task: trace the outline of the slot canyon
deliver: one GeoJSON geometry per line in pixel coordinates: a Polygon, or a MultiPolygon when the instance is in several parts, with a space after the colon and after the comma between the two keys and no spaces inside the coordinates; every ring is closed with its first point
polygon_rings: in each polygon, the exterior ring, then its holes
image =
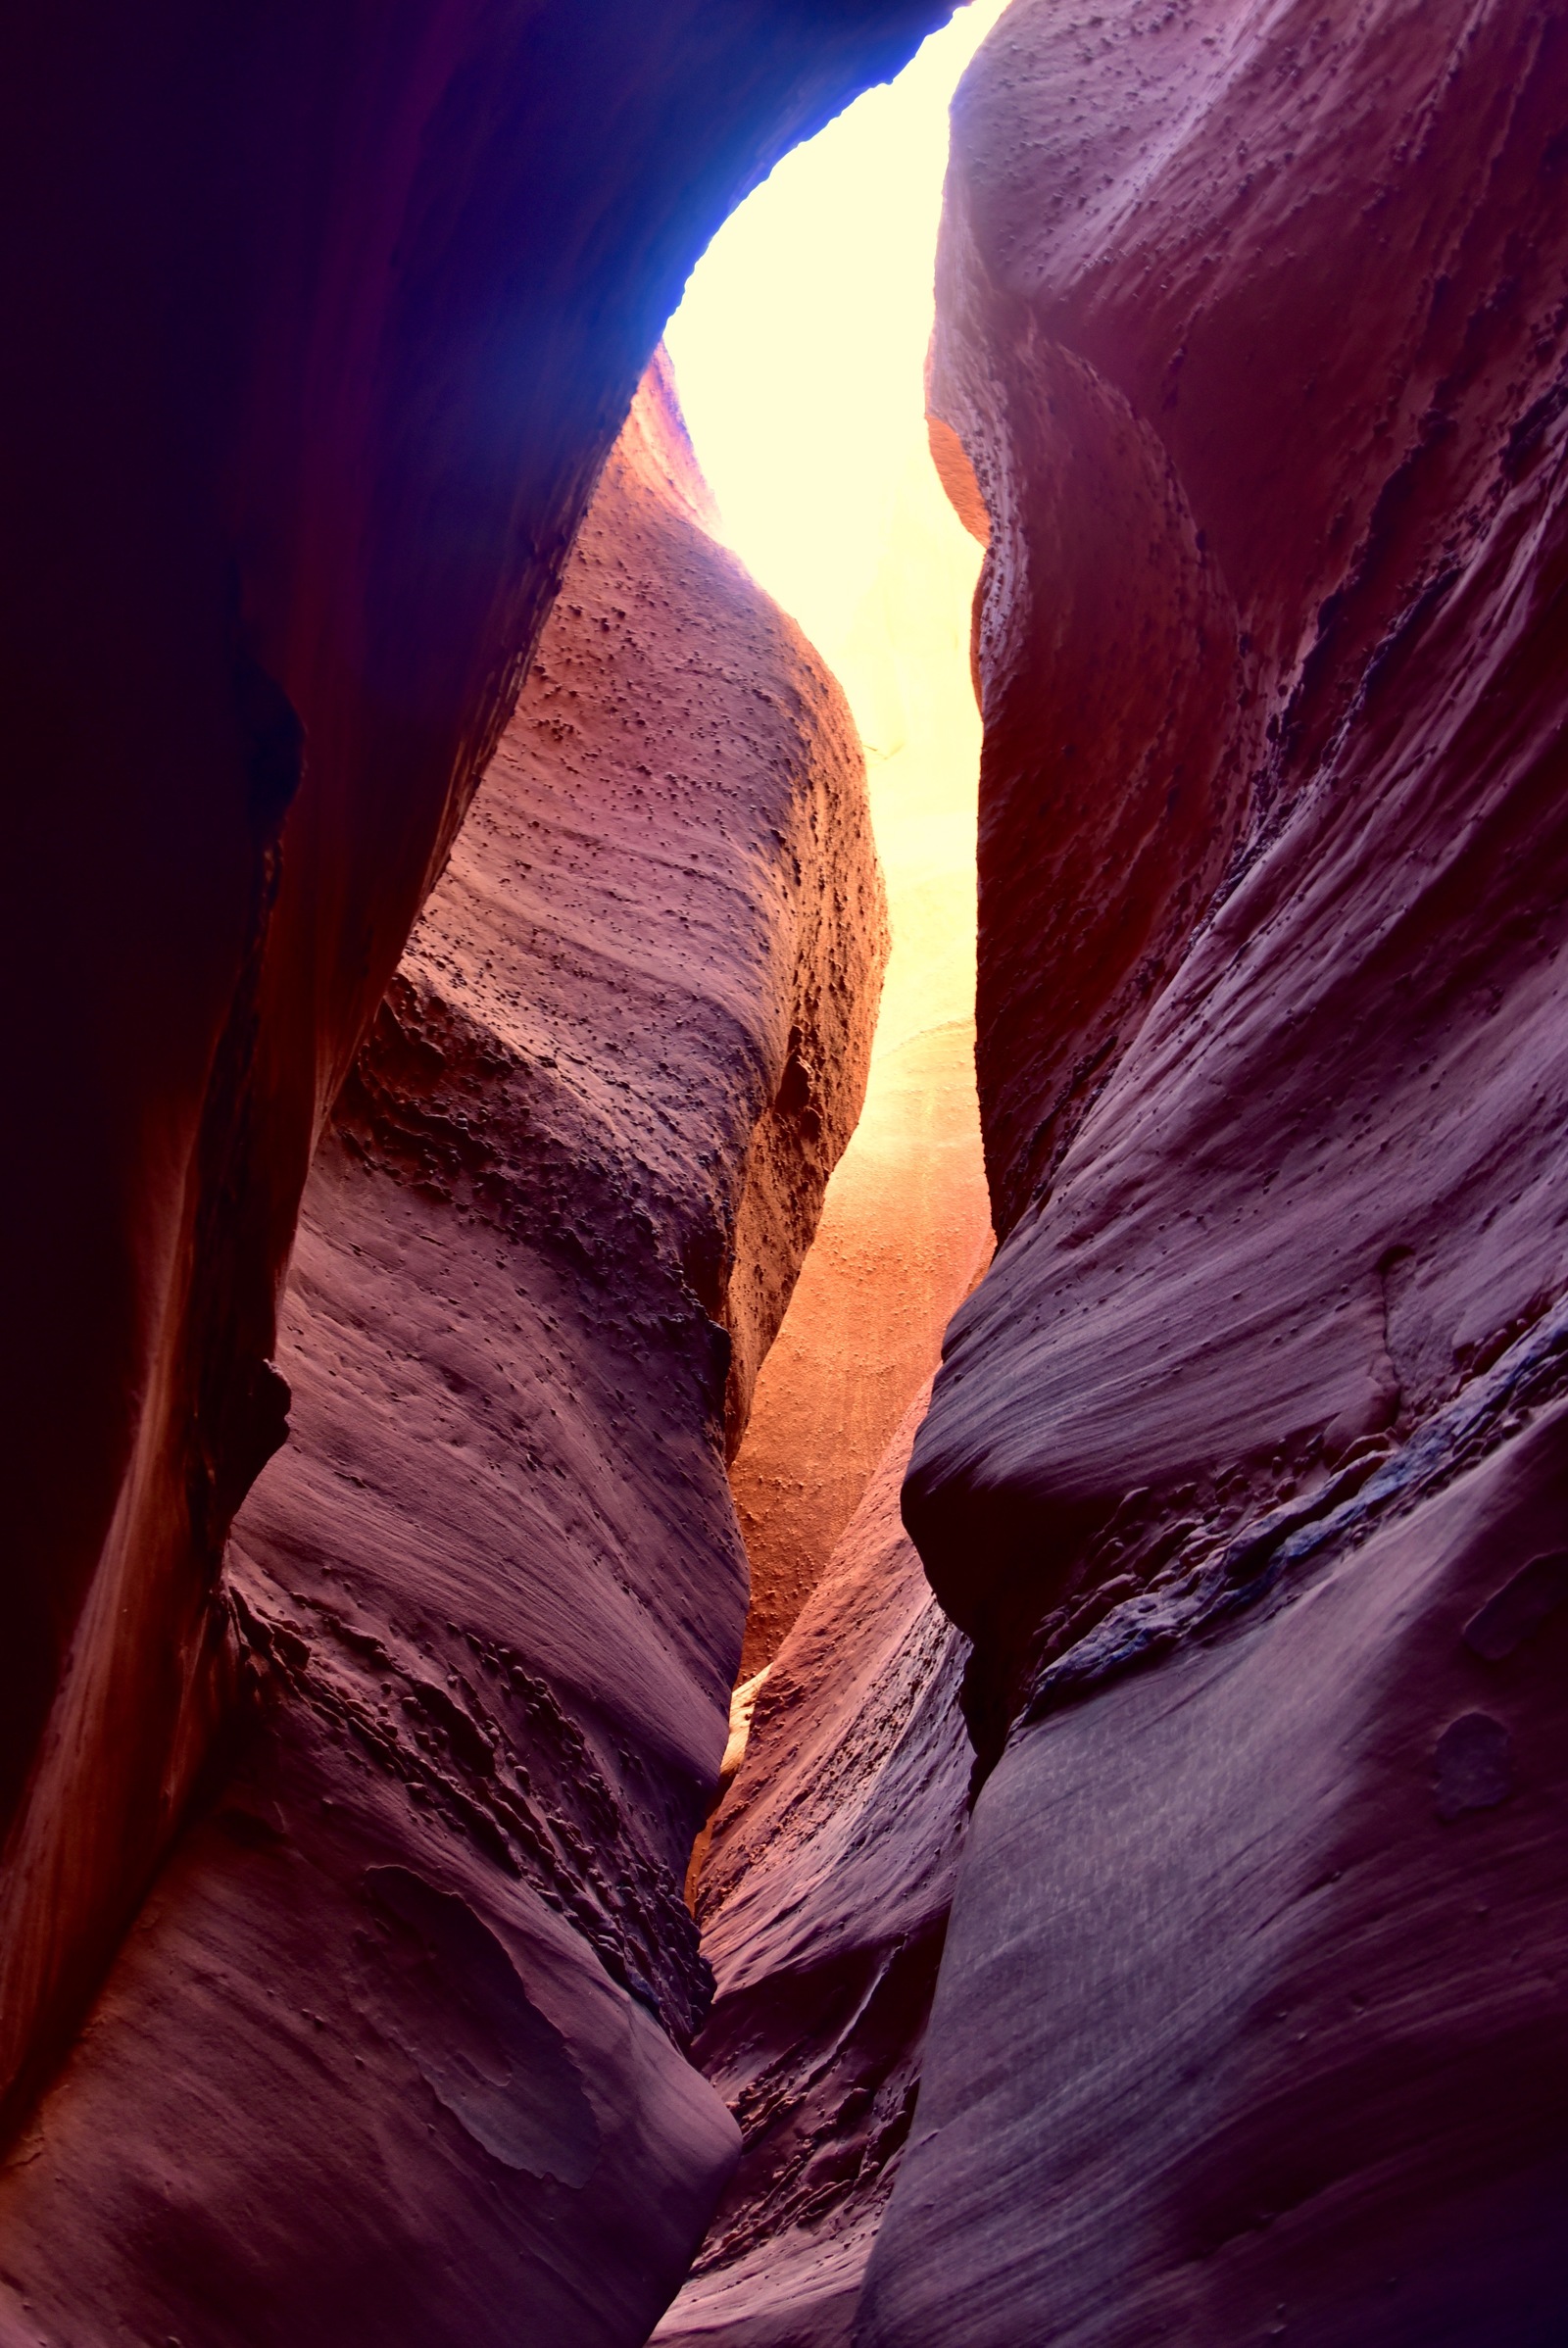
{"type": "MultiPolygon", "coordinates": [[[[211,8],[65,0],[7,28],[3,582],[12,1138],[5,1153],[7,1634],[0,1645],[0,2348],[1560,2348],[1568,2316],[1568,14],[1536,0],[438,0],[211,8]],[[886,290],[849,275],[799,389],[782,275],[725,235],[916,89],[937,142],[927,198],[860,164],[915,272],[907,416],[849,428],[886,290]],[[754,558],[703,375],[752,339],[752,387],[725,395],[806,567],[754,558]],[[814,487],[783,458],[808,395],[826,417],[814,487]]],[[[821,248],[855,242],[841,184],[821,182],[821,248]]]]}

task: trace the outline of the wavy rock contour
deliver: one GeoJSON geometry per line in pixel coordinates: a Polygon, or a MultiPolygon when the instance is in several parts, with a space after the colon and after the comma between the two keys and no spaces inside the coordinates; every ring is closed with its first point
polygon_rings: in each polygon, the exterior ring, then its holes
{"type": "Polygon", "coordinates": [[[994,524],[977,628],[987,732],[981,807],[979,1071],[1001,1253],[955,1322],[904,1505],[941,1599],[974,1642],[965,1704],[985,1769],[933,2013],[917,2115],[858,2311],[860,2348],[1307,2338],[1319,2344],[1547,2340],[1560,2324],[1558,2087],[1568,2049],[1547,1948],[1560,1888],[1551,1828],[1568,1770],[1556,1700],[1567,1234],[1559,1170],[1568,1080],[1564,473],[1568,57],[1561,21],[1530,5],[1360,12],[1124,6],[1087,20],[1019,0],[959,90],[942,264],[933,398],[967,452],[994,524]]]}
{"type": "Polygon", "coordinates": [[[7,337],[0,654],[9,771],[4,993],[22,1004],[10,1075],[30,1138],[6,1153],[3,1385],[10,1590],[0,1664],[0,2125],[14,2127],[67,2044],[180,1820],[234,1689],[239,1658],[216,1588],[231,1516],[283,1435],[284,1399],[272,1362],[278,1300],[313,1148],[510,711],[602,465],[689,269],[716,224],[784,149],[903,60],[943,13],[937,0],[744,0],[740,7],[417,0],[368,15],[339,1],[255,10],[73,2],[13,26],[0,108],[0,196],[18,229],[0,259],[7,337]]]}
{"type": "Polygon", "coordinates": [[[293,1389],[293,1436],[238,1519],[227,1577],[255,1695],[248,1723],[160,1879],[66,2068],[0,2179],[4,2338],[385,2343],[640,2343],[673,2293],[737,2155],[734,2124],[684,2055],[710,1988],[681,1878],[719,1765],[747,1589],[723,1461],[863,1090],[885,935],[858,746],[841,697],[799,635],[703,527],[704,498],[662,367],[654,369],[609,463],[515,714],[345,1089],[309,1183],[278,1356],[293,1389]]]}

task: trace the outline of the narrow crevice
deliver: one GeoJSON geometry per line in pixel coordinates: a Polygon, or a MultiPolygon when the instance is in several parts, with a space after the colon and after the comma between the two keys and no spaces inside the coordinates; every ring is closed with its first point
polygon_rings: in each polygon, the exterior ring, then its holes
{"type": "MultiPolygon", "coordinates": [[[[980,1277],[993,1247],[974,1076],[975,829],[980,736],[970,619],[990,518],[956,435],[925,412],[922,363],[929,322],[940,143],[931,152],[930,244],[913,273],[908,362],[876,427],[902,454],[855,544],[841,518],[816,513],[821,563],[859,580],[853,609],[816,597],[801,561],[769,539],[710,409],[703,372],[732,366],[728,341],[714,364],[707,338],[736,330],[730,303],[710,323],[703,270],[669,335],[700,457],[749,521],[741,549],[810,624],[855,711],[863,744],[892,938],[864,1103],[757,1385],[729,1479],[750,1566],[750,1601],[719,1785],[686,1879],[716,1989],[693,2054],[741,2126],[742,2163],[659,2340],[708,2337],[785,2306],[852,2295],[897,2174],[918,2093],[920,2057],[963,1824],[969,1757],[958,1697],[966,1646],[936,1605],[898,1516],[898,1489],[951,1314],[980,1277]]],[[[846,148],[863,136],[865,175],[877,170],[877,108],[858,133],[853,115],[791,166],[791,188],[762,196],[760,224],[736,216],[705,268],[726,292],[753,239],[795,232],[820,268],[826,188],[844,182],[846,148]]],[[[792,312],[788,284],[770,334],[833,331],[810,312],[820,284],[792,312]]],[[[983,24],[949,36],[939,109],[983,24]]],[[[799,466],[802,449],[755,440],[759,467],[799,466]]],[[[863,419],[823,414],[821,432],[854,434],[863,419]]]]}

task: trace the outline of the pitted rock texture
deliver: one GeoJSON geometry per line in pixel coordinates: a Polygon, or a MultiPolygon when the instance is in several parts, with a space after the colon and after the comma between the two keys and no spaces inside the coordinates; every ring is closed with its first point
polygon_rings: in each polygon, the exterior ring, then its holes
{"type": "Polygon", "coordinates": [[[742,1769],[719,1810],[697,1902],[706,1952],[716,1973],[716,2000],[693,2053],[742,2125],[743,2158],[687,2285],[655,2335],[658,2341],[728,2348],[848,2348],[864,2264],[911,2125],[923,2040],[962,1834],[971,1756],[958,1700],[966,1643],[938,1608],[898,1514],[899,1489],[930,1386],[919,1393],[760,1689],[742,1769]]]}
{"type": "Polygon", "coordinates": [[[964,1701],[987,1780],[961,1869],[919,2112],[859,2311],[861,2348],[1254,2339],[1264,2327],[1325,2343],[1546,2342],[1560,2327],[1560,2135],[1544,2116],[1564,2053],[1539,1938],[1559,1896],[1544,1829],[1568,1770],[1547,1691],[1554,1613],[1494,1666],[1460,1634],[1549,1586],[1560,1512],[1568,1221],[1560,1174],[1568,1081],[1568,511],[1561,496],[1568,440],[1568,32],[1549,10],[1377,7],[1342,21],[1298,8],[1123,6],[1092,19],[1017,0],[958,92],[932,401],[965,446],[993,523],[977,629],[987,735],[981,795],[979,1079],[1001,1252],[952,1328],[904,1507],[942,1601],[975,1642],[964,1701]]]}
{"type": "MultiPolygon", "coordinates": [[[[986,721],[980,849],[979,1072],[992,1186],[1003,1232],[1050,1184],[1074,1132],[1173,972],[1223,875],[1233,885],[1330,776],[1366,776],[1422,703],[1423,686],[1507,599],[1507,549],[1529,549],[1532,520],[1549,508],[1562,339],[1561,31],[1549,12],[1523,5],[1490,11],[1483,25],[1450,9],[1424,25],[1396,6],[1343,27],[1294,9],[1263,26],[1245,7],[1125,8],[1090,22],[1018,0],[959,89],[943,236],[930,398],[970,458],[992,515],[977,644],[986,721]]],[[[1465,712],[1452,709],[1419,747],[1453,756],[1465,712]]]]}
{"type": "Polygon", "coordinates": [[[67,3],[13,28],[0,112],[5,215],[28,225],[0,260],[6,332],[0,671],[9,759],[5,999],[37,1007],[17,1025],[10,1079],[31,1139],[6,1152],[5,1387],[10,1597],[0,1659],[0,2092],[14,2121],[65,2045],[179,1819],[232,1688],[238,1656],[214,1596],[227,1523],[284,1426],[272,1355],[276,1305],[314,1144],[509,712],[599,470],[688,269],[718,221],[782,150],[905,58],[944,13],[938,0],[744,0],[740,8],[420,0],[368,17],[335,1],[257,10],[67,3]]]}
{"type": "Polygon", "coordinates": [[[309,1184],[278,1354],[294,1393],[293,1435],[237,1520],[227,1581],[259,1699],[241,1740],[161,1877],[69,2064],[0,2180],[0,2336],[65,2347],[125,2333],[281,2348],[304,2342],[640,2344],[676,2288],[738,2152],[734,2124],[683,2055],[710,1994],[681,1878],[716,1775],[746,1605],[746,1567],[725,1481],[726,1407],[738,1433],[748,1364],[768,1341],[863,1088],[885,935],[859,752],[842,698],[801,637],[702,526],[703,491],[658,364],[607,466],[516,712],[341,1098],[309,1184]]]}

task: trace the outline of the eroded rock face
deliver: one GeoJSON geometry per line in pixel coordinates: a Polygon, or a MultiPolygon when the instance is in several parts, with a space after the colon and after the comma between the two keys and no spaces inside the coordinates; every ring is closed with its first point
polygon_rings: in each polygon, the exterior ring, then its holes
{"type": "Polygon", "coordinates": [[[1320,13],[1124,7],[1088,21],[1019,0],[981,54],[956,104],[933,397],[970,456],[993,520],[977,641],[987,726],[981,807],[979,1072],[1002,1252],[954,1324],[905,1504],[940,1597],[976,1643],[965,1702],[989,1777],[961,1870],[918,2113],[858,2316],[863,2348],[1252,2339],[1266,2324],[1326,2343],[1545,2342],[1560,2325],[1560,2134],[1544,2114],[1568,2047],[1539,1946],[1558,1895],[1547,1826],[1568,1772],[1552,1690],[1555,1613],[1495,1660],[1462,1635],[1548,1587],[1559,1548],[1568,1242],[1559,1168],[1568,1081],[1564,441],[1568,209],[1563,24],[1533,7],[1320,13]]]}
{"type": "MultiPolygon", "coordinates": [[[[1140,191],[1139,231],[1112,237],[1119,179],[1089,225],[1062,191],[1113,130],[1089,111],[1075,36],[1015,9],[959,99],[940,377],[1006,524],[993,542],[981,635],[988,725],[982,840],[981,1116],[1009,1223],[1040,1170],[1006,1104],[1034,1067],[1033,1131],[1076,1114],[1049,1055],[1090,1033],[1070,987],[1026,988],[1007,957],[1077,936],[1116,895],[1114,870],[1086,863],[1080,891],[1060,887],[1059,841],[1079,824],[1079,675],[1149,651],[1143,627],[1075,632],[1053,568],[1073,559],[1028,515],[1037,446],[983,424],[980,402],[1029,404],[1041,364],[1093,371],[1142,448],[1161,435],[1168,494],[1191,509],[1191,555],[1238,612],[1237,683],[1215,772],[1240,762],[1227,885],[1199,922],[1176,804],[1163,922],[1187,921],[1182,965],[1130,1019],[1103,989],[1121,1058],[1101,1057],[1099,1104],[956,1327],[910,1504],[942,1595],[1005,1667],[998,1722],[1040,1656],[1023,1650],[1102,1535],[1137,1573],[1180,1519],[1234,1523],[1377,1438],[1421,1423],[1547,1307],[1568,1276],[1554,1186],[1563,1027],[1556,965],[1567,840],[1558,821],[1557,480],[1566,178],[1557,169],[1559,37],[1526,11],[1490,18],[1485,43],[1400,20],[1265,54],[1296,61],[1271,83],[1235,19],[1146,37],[1133,11],[1095,70],[1125,94],[1124,188],[1140,191]],[[1233,133],[1256,168],[1221,204],[1182,176],[1233,133]],[[1016,130],[1046,107],[1086,126],[1009,179],[1016,130]],[[1052,913],[1025,925],[1009,909],[1027,869],[1052,913]],[[997,1003],[1017,1031],[1010,1074],[994,1072],[997,1003]],[[945,1570],[947,1509],[961,1510],[963,1563],[945,1570]],[[1143,1492],[1115,1530],[1131,1440],[1143,1492]],[[1022,659],[1033,629],[1058,650],[1042,671],[1022,659]],[[1342,226],[1357,203],[1380,224],[1364,238],[1342,226]],[[1374,101],[1385,54],[1401,70],[1374,101]],[[1170,159],[1154,138],[1187,122],[1170,159]],[[1008,746],[1034,745],[1027,776],[1008,746]]],[[[1047,406],[1053,478],[1071,473],[1077,425],[1047,406]]],[[[1203,766],[1186,765],[1170,792],[1210,789],[1203,766]]]]}
{"type": "Polygon", "coordinates": [[[848,2348],[863,2270],[914,2114],[921,2051],[963,1828],[971,1753],[958,1701],[966,1643],[939,1609],[898,1514],[899,1490],[930,1388],[917,1396],[760,1691],[742,1770],[719,1811],[697,1903],[706,1952],[716,1973],[715,2004],[693,2052],[739,2121],[746,2140],[740,2165],[687,2286],[655,2336],[662,2341],[743,2348],[848,2348]]]}
{"type": "Polygon", "coordinates": [[[1017,1736],[976,1805],[928,2036],[914,2131],[871,2260],[858,2340],[1007,2343],[1044,2336],[1136,2348],[1152,2338],[1225,2343],[1295,2334],[1335,2347],[1458,2348],[1479,2341],[1545,2348],[1562,2330],[1563,2097],[1568,2059],[1558,1981],[1563,1873],[1558,1823],[1568,1760],[1561,1697],[1568,1621],[1559,1609],[1496,1662],[1475,1652],[1466,1629],[1563,1537],[1565,1422],[1560,1402],[1447,1489],[1335,1558],[1306,1590],[1228,1640],[1185,1646],[1168,1661],[1017,1736]]]}
{"type": "Polygon", "coordinates": [[[734,2122],[683,2055],[710,1994],[681,1878],[718,1768],[747,1591],[723,1461],[863,1090],[885,935],[858,746],[842,698],[800,636],[703,528],[703,495],[661,365],[646,383],[602,480],[518,708],[340,1101],[309,1183],[278,1354],[294,1393],[294,1434],[238,1519],[228,1576],[258,1702],[231,1762],[163,1873],[71,2060],[0,2182],[6,2338],[305,2341],[640,2343],[676,2288],[738,2151],[734,2122]]]}
{"type": "Polygon", "coordinates": [[[0,2089],[15,2114],[60,2050],[180,1816],[237,1665],[215,1587],[228,1520],[284,1426],[272,1355],[276,1298],[314,1143],[502,726],[600,465],[703,240],[780,150],[906,55],[944,12],[935,0],[760,0],[737,9],[426,4],[362,19],[339,6],[219,12],[182,0],[158,14],[114,5],[35,13],[9,43],[0,152],[7,217],[25,224],[4,259],[5,571],[0,626],[10,776],[5,992],[21,1005],[9,1080],[29,1139],[6,1158],[8,1612],[0,1674],[0,1803],[7,1883],[0,1928],[0,2089]]]}

